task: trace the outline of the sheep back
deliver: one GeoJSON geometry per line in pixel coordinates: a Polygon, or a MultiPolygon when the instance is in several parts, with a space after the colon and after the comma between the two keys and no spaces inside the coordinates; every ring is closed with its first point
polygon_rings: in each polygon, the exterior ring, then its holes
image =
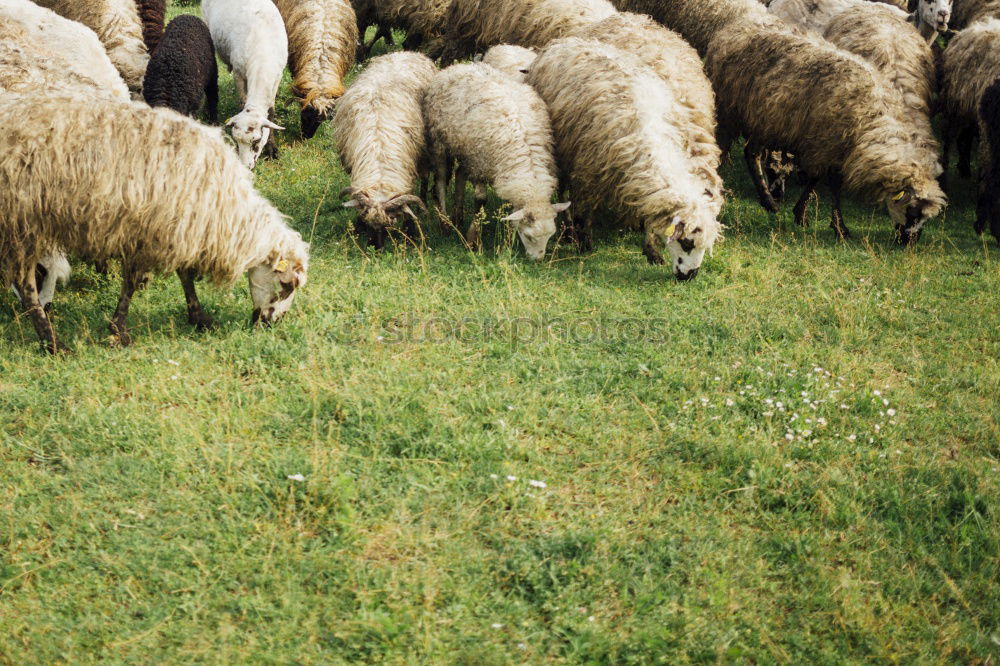
{"type": "Polygon", "coordinates": [[[949,28],[953,30],[963,30],[981,19],[988,18],[1000,18],[1000,0],[954,0],[952,14],[949,23],[949,28]]]}
{"type": "Polygon", "coordinates": [[[456,64],[438,73],[430,83],[424,97],[423,107],[432,152],[457,158],[472,182],[493,184],[499,196],[520,208],[530,204],[550,203],[557,184],[552,134],[549,116],[545,103],[533,88],[508,76],[486,63],[456,64]]]}
{"type": "Polygon", "coordinates": [[[613,0],[615,6],[618,10],[648,15],[665,26],[681,35],[704,56],[712,39],[731,24],[756,17],[766,16],[768,10],[761,4],[753,0],[613,0]]]}
{"type": "Polygon", "coordinates": [[[330,114],[336,101],[345,92],[344,79],[355,61],[356,46],[359,38],[357,18],[349,0],[274,0],[284,20],[288,37],[289,53],[289,66],[294,78],[293,92],[303,108],[311,108],[323,119],[330,114]]]}
{"type": "Polygon", "coordinates": [[[202,104],[203,98],[208,91],[209,117],[214,121],[217,115],[217,86],[218,74],[214,48],[208,26],[199,18],[192,15],[181,15],[171,21],[149,63],[143,85],[143,97],[150,106],[164,106],[189,116],[194,116],[202,104]]]}
{"type": "Polygon", "coordinates": [[[347,90],[336,106],[332,125],[342,164],[351,177],[353,187],[358,191],[367,193],[373,200],[385,200],[393,196],[410,192],[418,173],[418,163],[425,149],[425,126],[421,106],[423,95],[437,69],[427,56],[410,52],[397,52],[373,58],[347,90]]]}
{"type": "Polygon", "coordinates": [[[38,0],[37,4],[50,9],[66,18],[80,22],[94,31],[104,46],[112,62],[121,74],[130,90],[140,91],[149,56],[143,38],[142,24],[138,14],[134,0],[38,0]]]}

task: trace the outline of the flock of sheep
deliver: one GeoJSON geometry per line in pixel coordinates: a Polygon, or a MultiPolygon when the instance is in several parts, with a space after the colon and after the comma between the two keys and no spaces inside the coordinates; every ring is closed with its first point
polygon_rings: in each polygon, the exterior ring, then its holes
{"type": "MultiPolygon", "coordinates": [[[[132,296],[151,273],[175,271],[182,284],[192,325],[211,326],[194,289],[199,276],[225,285],[248,273],[256,322],[269,324],[283,315],[306,278],[309,247],[252,185],[251,171],[261,156],[276,156],[274,104],[286,65],[291,69],[306,140],[329,120],[351,184],[342,195],[378,248],[394,228],[412,236],[432,185],[440,217],[463,223],[466,185],[471,180],[477,209],[485,205],[487,186],[514,209],[507,217],[531,259],[542,258],[563,214],[565,231],[586,250],[594,213],[605,207],[644,235],[644,254],[653,263],[669,262],[677,279],[691,279],[720,236],[724,188],[717,168],[738,137],[746,138],[746,163],[763,207],[777,211],[792,173],[806,185],[794,208],[796,221],[806,225],[809,198],[822,182],[834,197],[832,226],[842,238],[850,235],[839,206],[842,188],[886,205],[902,244],[916,242],[926,221],[944,209],[943,172],[951,142],[958,145],[960,173],[969,178],[973,142],[981,137],[977,231],[991,230],[1000,240],[1000,0],[920,0],[826,0],[202,0],[203,19],[181,15],[164,28],[165,0],[0,0],[0,122],[7,130],[0,158],[0,278],[16,289],[46,350],[61,349],[47,314],[57,283],[69,274],[68,256],[121,264],[124,285],[109,327],[117,342],[128,345],[127,314],[132,296]],[[224,124],[230,135],[193,119],[202,107],[213,126],[218,119],[217,55],[231,69],[242,109],[224,124]],[[375,39],[393,40],[393,29],[405,30],[404,50],[371,59],[349,88],[343,82],[357,60],[365,60],[375,39]],[[939,140],[930,121],[940,110],[945,131],[939,140]],[[453,209],[446,212],[448,187],[454,182],[453,209]],[[373,41],[362,41],[370,25],[378,26],[373,41]]],[[[479,243],[480,229],[474,221],[464,234],[471,247],[479,243]]]]}

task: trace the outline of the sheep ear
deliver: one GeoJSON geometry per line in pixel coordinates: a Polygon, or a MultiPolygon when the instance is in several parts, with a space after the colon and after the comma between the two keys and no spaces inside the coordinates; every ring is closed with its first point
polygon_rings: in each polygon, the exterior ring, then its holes
{"type": "Polygon", "coordinates": [[[265,119],[262,124],[262,126],[276,131],[284,131],[285,127],[280,126],[268,119],[265,119]]]}
{"type": "Polygon", "coordinates": [[[558,203],[552,206],[555,213],[560,213],[565,211],[570,208],[572,202],[566,202],[562,203],[558,203]]]}
{"type": "Polygon", "coordinates": [[[684,224],[679,216],[675,216],[670,224],[667,228],[666,233],[670,240],[678,240],[683,236],[684,230],[684,224]]]}
{"type": "Polygon", "coordinates": [[[357,200],[352,199],[344,202],[342,205],[345,208],[356,208],[360,205],[357,200]]]}
{"type": "Polygon", "coordinates": [[[515,222],[520,221],[524,219],[526,215],[526,210],[522,209],[515,212],[504,218],[502,221],[509,222],[515,222]]]}
{"type": "Polygon", "coordinates": [[[226,128],[231,128],[235,126],[236,122],[236,116],[232,117],[228,120],[227,121],[225,125],[226,128]]]}

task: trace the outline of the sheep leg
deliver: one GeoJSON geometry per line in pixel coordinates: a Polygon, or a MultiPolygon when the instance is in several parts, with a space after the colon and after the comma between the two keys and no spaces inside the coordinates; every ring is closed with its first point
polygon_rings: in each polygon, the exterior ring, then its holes
{"type": "Polygon", "coordinates": [[[435,189],[439,219],[440,228],[442,232],[447,231],[445,219],[447,215],[447,185],[449,176],[448,161],[446,157],[443,153],[436,153],[434,156],[435,189]]]}
{"type": "Polygon", "coordinates": [[[21,298],[22,304],[30,318],[43,348],[51,354],[69,351],[61,346],[56,337],[56,333],[46,312],[40,303],[35,274],[35,266],[31,267],[21,279],[16,281],[15,287],[21,298]]]}
{"type": "Polygon", "coordinates": [[[178,269],[177,274],[182,286],[184,292],[187,309],[189,323],[194,326],[200,331],[206,330],[213,327],[214,323],[210,315],[205,312],[196,293],[195,280],[198,272],[193,269],[178,269]]]}
{"type": "Polygon", "coordinates": [[[841,206],[842,176],[838,175],[831,175],[828,180],[828,184],[830,188],[832,197],[832,210],[831,227],[837,234],[839,240],[845,240],[851,238],[851,234],[844,221],[841,206]]]}
{"type": "Polygon", "coordinates": [[[218,125],[218,102],[219,98],[218,89],[218,68],[217,63],[213,59],[208,81],[205,88],[205,109],[210,124],[218,125]]]}
{"type": "Polygon", "coordinates": [[[112,344],[125,347],[131,344],[132,340],[127,328],[127,318],[130,304],[136,290],[141,287],[145,279],[145,275],[137,271],[131,265],[123,264],[122,271],[122,286],[119,301],[108,327],[112,337],[112,344]]]}
{"type": "Polygon", "coordinates": [[[819,179],[809,176],[804,184],[804,188],[802,193],[793,210],[796,224],[802,227],[809,227],[808,212],[808,204],[811,197],[814,192],[819,179]]]}
{"type": "Polygon", "coordinates": [[[957,136],[958,162],[958,170],[961,177],[966,179],[971,178],[972,174],[971,164],[973,144],[976,138],[977,130],[971,127],[964,127],[957,136]]]}
{"type": "Polygon", "coordinates": [[[375,248],[376,250],[380,251],[384,249],[387,232],[385,227],[380,225],[369,228],[368,245],[375,248]]]}
{"type": "Polygon", "coordinates": [[[474,202],[477,214],[485,209],[487,201],[487,194],[486,185],[482,183],[476,183],[474,187],[474,202]]]}
{"type": "Polygon", "coordinates": [[[763,169],[762,158],[768,153],[752,140],[747,142],[744,151],[745,160],[761,206],[770,213],[777,213],[780,208],[771,194],[763,169]]]}
{"type": "Polygon", "coordinates": [[[665,264],[664,257],[657,247],[655,242],[656,236],[647,229],[643,246],[643,253],[650,265],[661,265],[665,264]]]}
{"type": "Polygon", "coordinates": [[[589,210],[583,214],[575,217],[575,230],[579,252],[584,253],[588,253],[593,250],[592,239],[593,215],[589,210]]]}

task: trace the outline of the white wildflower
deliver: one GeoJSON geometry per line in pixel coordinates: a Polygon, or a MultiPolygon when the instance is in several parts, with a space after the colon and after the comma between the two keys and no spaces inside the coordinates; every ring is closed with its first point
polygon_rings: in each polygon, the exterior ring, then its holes
{"type": "Polygon", "coordinates": [[[287,476],[287,479],[290,480],[298,482],[303,482],[307,479],[301,474],[293,474],[287,476]]]}

